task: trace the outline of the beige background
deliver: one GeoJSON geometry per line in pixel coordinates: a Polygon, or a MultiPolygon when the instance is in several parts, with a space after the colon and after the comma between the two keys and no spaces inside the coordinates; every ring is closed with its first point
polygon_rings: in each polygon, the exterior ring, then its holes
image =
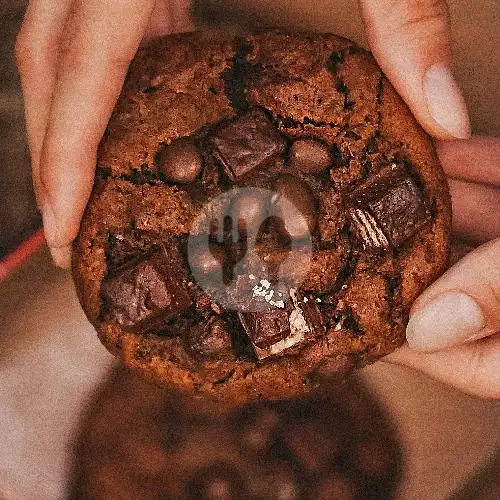
{"type": "MultiPolygon", "coordinates": [[[[90,390],[103,376],[112,360],[100,344],[78,305],[70,278],[67,274],[52,267],[45,249],[33,258],[5,282],[0,283],[0,423],[0,498],[17,499],[53,499],[62,498],[71,449],[71,442],[84,401],[90,390]]],[[[445,499],[469,477],[470,473],[486,462],[500,445],[500,403],[473,398],[448,388],[410,370],[379,363],[363,370],[363,376],[397,419],[406,450],[407,470],[398,498],[436,500],[445,499]]],[[[496,0],[455,1],[451,3],[454,43],[459,79],[465,91],[476,131],[500,135],[500,5],[496,0]]],[[[360,41],[364,38],[355,2],[346,0],[300,1],[273,0],[215,1],[211,4],[252,10],[254,16],[267,24],[289,24],[337,32],[360,41]]],[[[9,93],[9,103],[19,110],[19,95],[9,93]]]]}

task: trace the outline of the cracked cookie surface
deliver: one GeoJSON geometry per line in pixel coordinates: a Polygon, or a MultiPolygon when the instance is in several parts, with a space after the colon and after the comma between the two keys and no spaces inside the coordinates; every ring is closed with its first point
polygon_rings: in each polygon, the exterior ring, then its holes
{"type": "Polygon", "coordinates": [[[373,361],[397,348],[403,341],[409,307],[418,294],[441,273],[447,260],[451,209],[446,183],[431,143],[371,57],[351,42],[331,35],[290,33],[272,30],[233,39],[198,33],[153,39],[138,51],[99,150],[95,187],[74,246],[73,270],[80,301],[104,344],[127,364],[162,384],[238,402],[255,398],[284,398],[303,392],[323,381],[373,361]],[[201,283],[217,272],[227,286],[222,297],[201,283]],[[219,212],[232,214],[232,226],[211,228],[211,217],[219,212]],[[208,250],[190,245],[190,240],[207,236],[208,250]],[[249,233],[259,234],[251,253],[245,245],[249,233]],[[238,195],[227,198],[234,187],[238,195]]]}

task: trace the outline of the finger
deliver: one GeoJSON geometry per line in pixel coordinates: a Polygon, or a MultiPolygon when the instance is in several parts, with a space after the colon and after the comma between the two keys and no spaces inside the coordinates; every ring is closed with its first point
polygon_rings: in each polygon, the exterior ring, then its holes
{"type": "Polygon", "coordinates": [[[461,390],[477,396],[489,398],[500,398],[500,338],[498,334],[480,341],[432,353],[423,353],[411,349],[406,345],[382,359],[391,363],[408,366],[423,372],[444,383],[452,385],[461,390]]]}
{"type": "Polygon", "coordinates": [[[77,234],[80,220],[91,190],[94,175],[97,148],[118,96],[129,64],[136,51],[144,32],[154,5],[153,0],[78,0],[74,5],[64,33],[64,50],[59,59],[58,76],[41,156],[40,173],[43,196],[42,212],[46,236],[49,246],[64,249],[59,252],[68,257],[70,243],[77,234]]]}
{"type": "Polygon", "coordinates": [[[194,26],[192,21],[190,8],[191,4],[191,0],[171,0],[169,4],[170,8],[170,16],[172,20],[171,25],[171,33],[179,33],[193,30],[194,26]]]}
{"type": "Polygon", "coordinates": [[[433,351],[477,340],[496,333],[500,331],[500,238],[483,245],[467,255],[451,268],[419,297],[412,308],[406,334],[409,346],[414,349],[424,351],[433,351]]]}
{"type": "Polygon", "coordinates": [[[500,236],[500,188],[476,183],[453,179],[448,179],[448,183],[452,200],[453,208],[453,232],[457,235],[478,242],[485,242],[500,236]]]}
{"type": "Polygon", "coordinates": [[[476,136],[467,141],[439,141],[436,145],[437,151],[444,170],[449,176],[475,182],[495,185],[500,187],[500,138],[476,136]]]}
{"type": "Polygon", "coordinates": [[[43,139],[45,134],[56,76],[56,69],[59,44],[71,5],[71,0],[31,0],[27,8],[22,25],[16,40],[16,58],[21,80],[24,103],[28,144],[31,157],[34,189],[40,206],[40,188],[39,165],[43,139]]]}
{"type": "Polygon", "coordinates": [[[174,33],[188,32],[194,29],[190,13],[190,0],[158,0],[152,12],[146,29],[145,36],[147,38],[174,33]]]}
{"type": "Polygon", "coordinates": [[[145,31],[144,37],[147,38],[159,36],[171,32],[171,19],[169,11],[169,5],[171,0],[158,0],[156,3],[151,13],[149,21],[145,31]]]}
{"type": "Polygon", "coordinates": [[[470,133],[469,118],[461,92],[452,74],[450,61],[449,28],[448,10],[445,0],[359,0],[371,49],[381,67],[421,124],[431,135],[443,139],[468,137],[470,133]]]}
{"type": "Polygon", "coordinates": [[[448,261],[449,268],[450,267],[455,264],[469,253],[473,251],[475,247],[468,240],[464,240],[455,236],[454,236],[451,243],[450,254],[448,261]]]}

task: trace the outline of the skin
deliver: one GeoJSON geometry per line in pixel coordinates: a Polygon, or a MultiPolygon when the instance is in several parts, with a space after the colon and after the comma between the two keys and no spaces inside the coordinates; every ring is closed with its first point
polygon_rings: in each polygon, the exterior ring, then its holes
{"type": "MultiPolygon", "coordinates": [[[[407,334],[408,344],[385,359],[390,362],[407,365],[470,393],[485,397],[500,397],[500,266],[500,139],[471,137],[467,110],[451,71],[448,10],[444,0],[359,0],[360,6],[371,48],[379,64],[426,131],[438,140],[438,153],[448,176],[453,200],[455,232],[481,246],[467,255],[423,293],[414,305],[407,334]],[[440,312],[429,305],[444,292],[459,292],[479,308],[480,320],[477,324],[449,331],[440,324],[440,312]],[[428,310],[434,315],[436,328],[418,321],[421,312],[428,310]]],[[[188,13],[189,0],[31,0],[15,47],[24,96],[28,139],[32,162],[33,180],[38,203],[43,216],[46,239],[56,264],[69,268],[71,243],[78,231],[80,220],[93,184],[97,148],[122,86],[130,62],[143,38],[193,29],[188,13]]]]}

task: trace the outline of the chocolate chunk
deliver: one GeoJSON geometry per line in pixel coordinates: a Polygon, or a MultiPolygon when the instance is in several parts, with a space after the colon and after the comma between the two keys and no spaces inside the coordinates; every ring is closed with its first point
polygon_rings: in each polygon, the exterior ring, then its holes
{"type": "Polygon", "coordinates": [[[185,184],[193,182],[201,172],[202,168],[202,161],[201,156],[192,139],[188,137],[183,137],[175,140],[170,144],[165,147],[161,154],[160,165],[160,169],[168,181],[180,184],[185,184]]]}
{"type": "Polygon", "coordinates": [[[287,248],[265,247],[263,246],[258,248],[254,254],[249,256],[247,268],[252,274],[259,276],[265,276],[272,282],[280,282],[288,288],[299,288],[303,282],[311,265],[312,253],[309,247],[302,248],[300,247],[291,249],[287,248]]]}
{"type": "Polygon", "coordinates": [[[268,200],[263,190],[257,190],[245,189],[241,194],[237,195],[232,204],[231,212],[233,220],[237,223],[238,230],[253,235],[257,234],[262,224],[267,217],[268,210],[267,209],[268,200]]]}
{"type": "Polygon", "coordinates": [[[397,247],[413,235],[430,220],[430,214],[426,206],[423,194],[404,166],[400,164],[392,164],[384,169],[375,177],[354,191],[349,198],[349,207],[346,212],[351,221],[351,226],[361,240],[365,249],[374,250],[387,250],[391,247],[397,247]]]}
{"type": "Polygon", "coordinates": [[[247,497],[244,486],[244,483],[238,471],[231,464],[223,462],[218,462],[206,466],[196,471],[186,484],[185,495],[186,500],[235,500],[247,497]]]}
{"type": "Polygon", "coordinates": [[[294,141],[290,148],[289,157],[289,166],[305,173],[318,174],[324,172],[332,163],[332,155],[329,146],[322,142],[312,138],[302,138],[294,141]]]}
{"type": "Polygon", "coordinates": [[[194,355],[203,359],[218,360],[227,360],[234,359],[234,355],[232,347],[232,341],[230,333],[222,321],[213,319],[208,322],[200,322],[189,332],[187,340],[187,347],[194,355]]]}
{"type": "MultiPolygon", "coordinates": [[[[238,316],[251,342],[258,359],[263,359],[280,353],[290,348],[315,339],[326,332],[321,313],[314,298],[306,296],[299,301],[292,289],[291,296],[286,302],[282,300],[283,306],[276,301],[276,305],[269,310],[256,312],[239,312],[238,316]]],[[[267,300],[269,295],[262,297],[267,300]]]]}
{"type": "Polygon", "coordinates": [[[143,333],[155,326],[159,326],[165,321],[178,315],[191,305],[190,297],[180,284],[181,279],[175,265],[169,257],[165,248],[162,248],[140,261],[132,267],[127,268],[120,273],[104,281],[102,287],[102,295],[109,314],[126,330],[137,333],[143,333]]]}
{"type": "Polygon", "coordinates": [[[142,231],[130,229],[121,229],[108,234],[108,245],[106,251],[108,269],[115,271],[128,265],[137,260],[139,256],[152,251],[156,244],[158,247],[159,241],[155,240],[154,235],[150,233],[142,231]]]}
{"type": "Polygon", "coordinates": [[[276,196],[273,200],[279,211],[282,221],[281,231],[287,234],[292,238],[297,239],[307,238],[317,225],[317,217],[318,209],[316,200],[309,186],[297,177],[290,175],[283,175],[276,180],[274,186],[276,196]]]}
{"type": "Polygon", "coordinates": [[[284,141],[277,129],[269,120],[261,109],[255,108],[249,112],[217,130],[213,137],[213,153],[216,159],[221,163],[229,177],[234,180],[246,174],[255,169],[266,165],[276,156],[282,153],[284,149],[284,141]]]}

